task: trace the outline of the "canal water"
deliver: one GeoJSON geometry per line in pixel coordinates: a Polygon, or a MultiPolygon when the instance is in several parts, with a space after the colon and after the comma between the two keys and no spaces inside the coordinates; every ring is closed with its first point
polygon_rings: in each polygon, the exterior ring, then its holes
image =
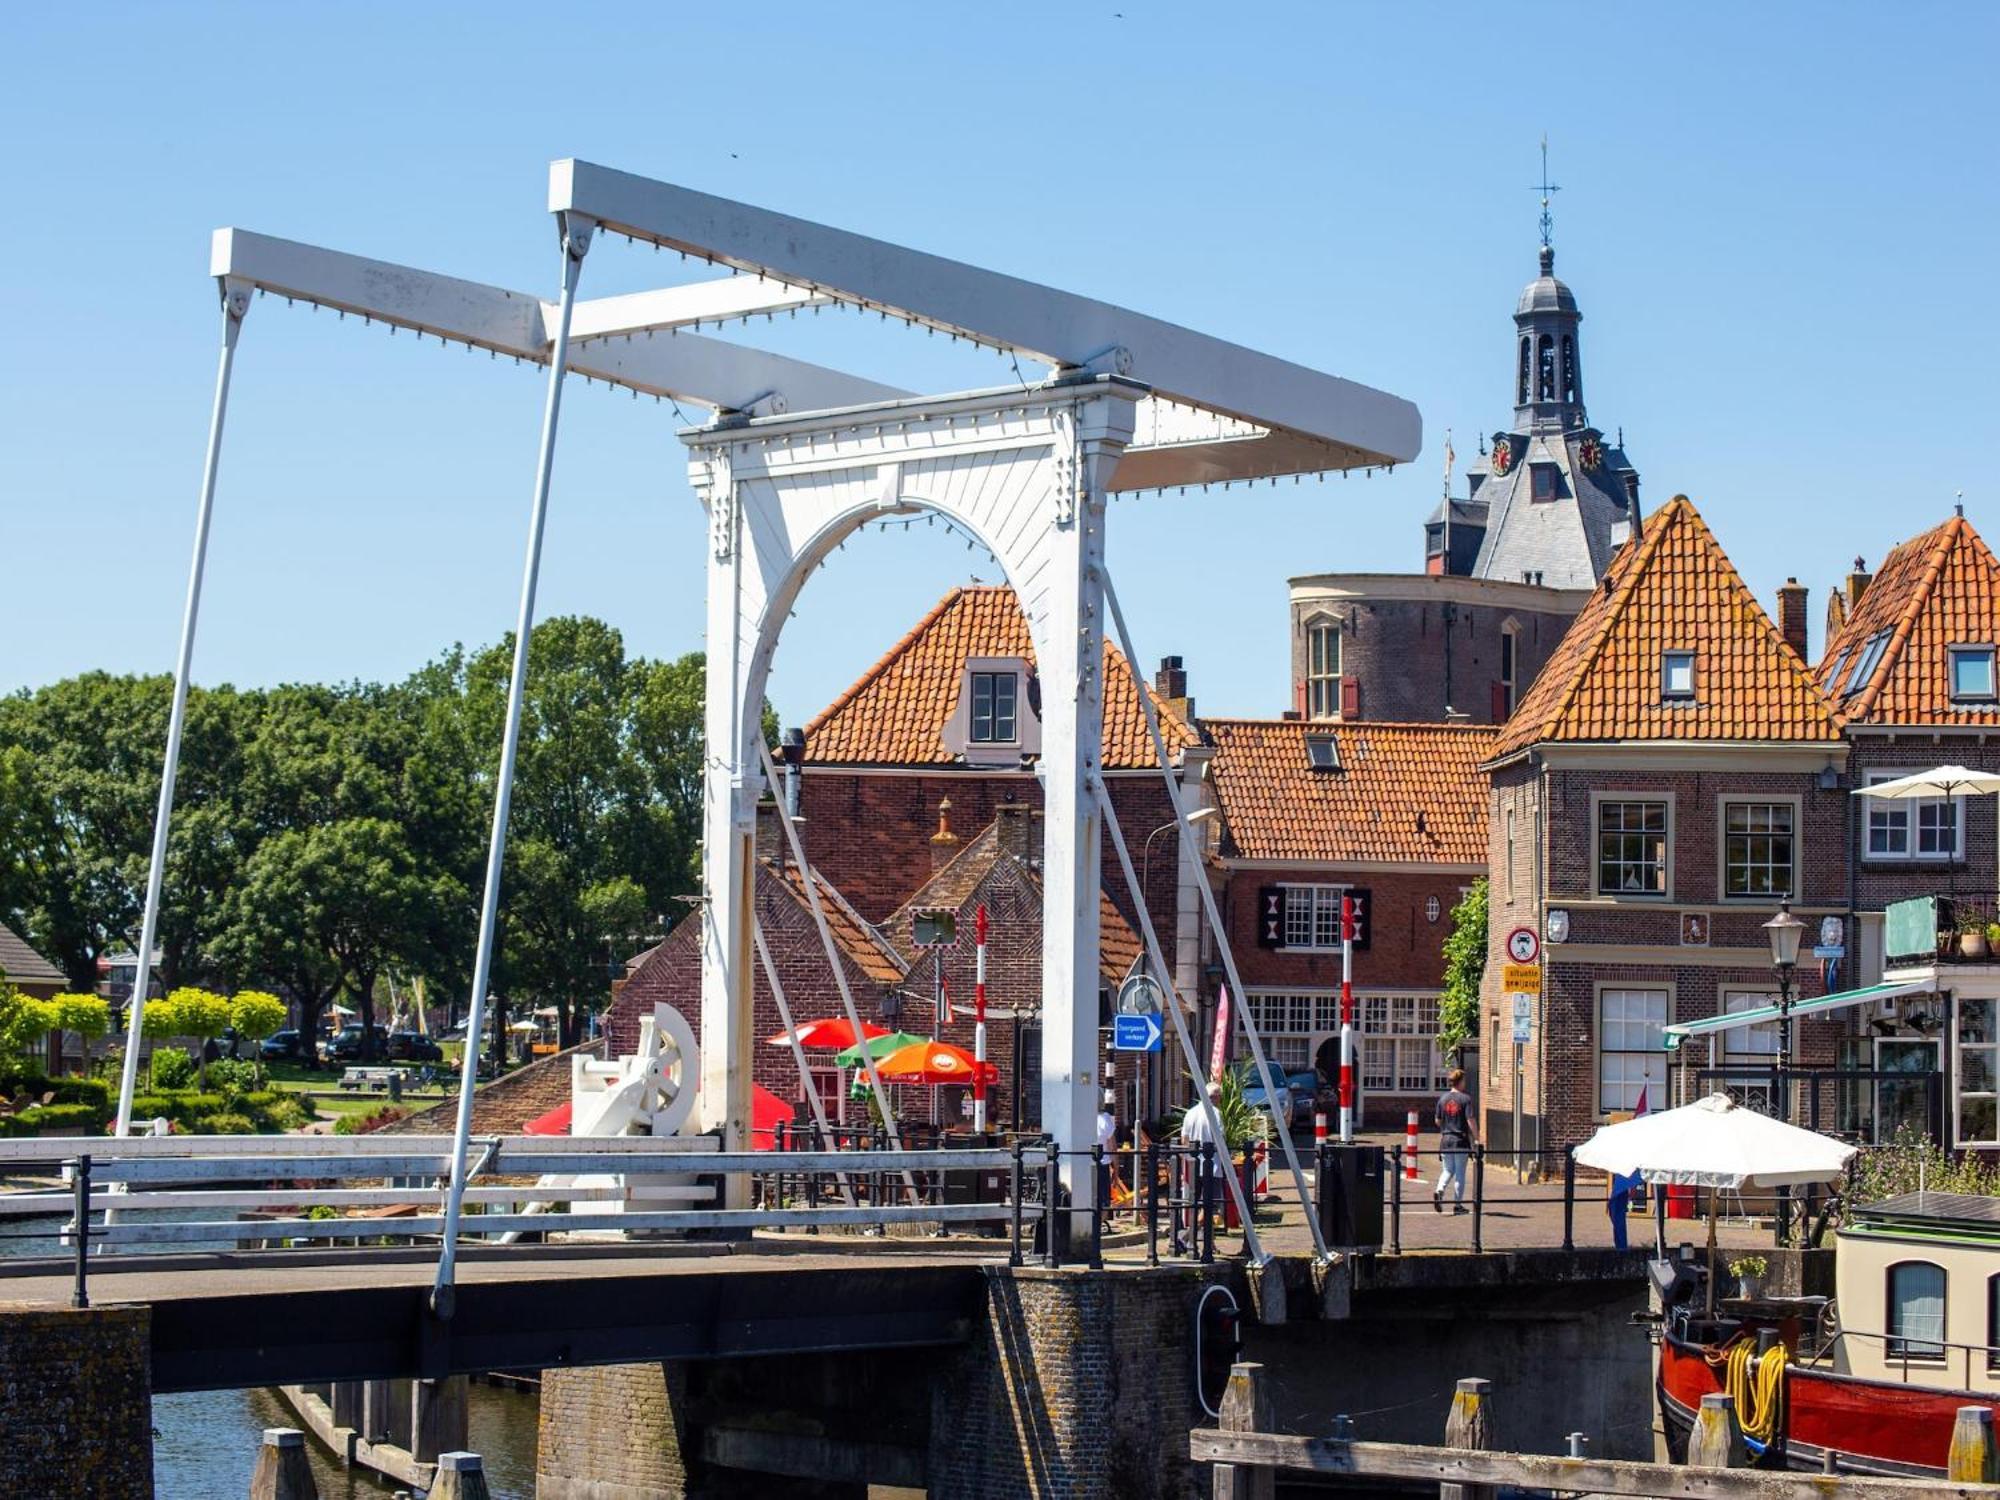
{"type": "MultiPolygon", "coordinates": [[[[155,1486],[159,1500],[239,1500],[246,1495],[263,1429],[301,1425],[274,1391],[255,1389],[155,1396],[153,1404],[155,1486]]],[[[474,1383],[469,1390],[469,1448],[482,1456],[493,1500],[533,1500],[539,1402],[531,1392],[474,1383]]],[[[347,1470],[329,1451],[309,1439],[307,1444],[322,1500],[383,1500],[399,1487],[360,1469],[347,1470]]],[[[0,1257],[60,1255],[64,1252],[54,1233],[59,1220],[18,1221],[19,1230],[47,1226],[49,1235],[0,1239],[0,1257]]],[[[158,1216],[200,1218],[202,1210],[158,1216]]],[[[192,1244],[186,1248],[232,1248],[220,1242],[211,1247],[192,1244]]]]}

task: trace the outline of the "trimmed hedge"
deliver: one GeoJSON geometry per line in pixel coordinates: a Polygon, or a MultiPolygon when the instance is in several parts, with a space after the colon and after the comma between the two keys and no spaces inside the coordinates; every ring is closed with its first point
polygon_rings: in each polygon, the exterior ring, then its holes
{"type": "Polygon", "coordinates": [[[0,1117],[0,1137],[35,1137],[47,1130],[85,1131],[94,1132],[103,1128],[105,1121],[104,1112],[92,1105],[84,1103],[55,1103],[45,1106],[34,1106],[15,1115],[0,1117]]]}
{"type": "Polygon", "coordinates": [[[24,1093],[38,1100],[42,1095],[53,1093],[53,1104],[90,1104],[101,1110],[108,1119],[111,1109],[111,1086],[104,1080],[72,1076],[52,1079],[36,1072],[11,1069],[0,1071],[0,1096],[11,1098],[24,1093]]]}

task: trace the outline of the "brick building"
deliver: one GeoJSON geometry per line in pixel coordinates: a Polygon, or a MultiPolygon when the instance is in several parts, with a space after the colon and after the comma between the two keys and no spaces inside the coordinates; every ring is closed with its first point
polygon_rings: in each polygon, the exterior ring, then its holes
{"type": "Polygon", "coordinates": [[[1222,881],[1225,919],[1248,1002],[1274,1067],[1338,1077],[1340,950],[1338,915],[1342,896],[1356,897],[1363,919],[1354,960],[1360,1121],[1374,1128],[1400,1123],[1405,1110],[1431,1102],[1443,1080],[1435,1041],[1449,911],[1485,867],[1487,809],[1483,762],[1492,752],[1496,731],[1483,725],[1325,724],[1288,720],[1211,719],[1202,722],[1215,750],[1204,791],[1221,816],[1210,865],[1222,881]]]}
{"type": "MultiPolygon", "coordinates": [[[[1799,654],[1757,604],[1690,501],[1678,496],[1611,560],[1601,583],[1497,740],[1492,757],[1488,855],[1492,892],[1481,1083],[1485,1138],[1491,1145],[1564,1146],[1580,1140],[1613,1112],[1666,1101],[1668,1060],[1661,1033],[1668,1024],[1771,1004],[1777,988],[1762,925],[1785,898],[1810,930],[1847,910],[1845,744],[1834,709],[1799,654]],[[1517,1047],[1505,975],[1508,935],[1518,927],[1542,943],[1540,985],[1526,1044],[1517,1047]]],[[[1777,1044],[1775,1025],[1721,1032],[1713,1065],[1768,1066],[1777,1044]]],[[[1834,1062],[1844,1018],[1799,1022],[1794,1054],[1801,1063],[1834,1062]]],[[[1800,964],[1797,994],[1820,992],[1817,968],[1800,964]]]]}

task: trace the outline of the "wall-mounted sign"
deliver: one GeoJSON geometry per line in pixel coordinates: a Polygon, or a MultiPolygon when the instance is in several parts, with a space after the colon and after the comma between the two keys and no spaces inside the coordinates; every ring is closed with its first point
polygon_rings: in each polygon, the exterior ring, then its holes
{"type": "Polygon", "coordinates": [[[1680,917],[1680,942],[1682,946],[1706,947],[1710,945],[1710,920],[1707,912],[1681,912],[1680,917]]]}
{"type": "Polygon", "coordinates": [[[1568,942],[1570,930],[1570,913],[1565,909],[1552,909],[1547,912],[1545,921],[1547,941],[1553,944],[1568,942]]]}
{"type": "Polygon", "coordinates": [[[1507,993],[1535,995],[1541,992],[1542,975],[1538,965],[1503,964],[1502,977],[1502,990],[1507,993]]]}
{"type": "Polygon", "coordinates": [[[1518,1045],[1527,1043],[1531,1040],[1534,998],[1531,994],[1517,993],[1512,995],[1512,1041],[1518,1045]]]}
{"type": "Polygon", "coordinates": [[[1507,953],[1515,964],[1534,964],[1539,956],[1540,942],[1532,928],[1523,926],[1512,929],[1506,939],[1507,953]]]}

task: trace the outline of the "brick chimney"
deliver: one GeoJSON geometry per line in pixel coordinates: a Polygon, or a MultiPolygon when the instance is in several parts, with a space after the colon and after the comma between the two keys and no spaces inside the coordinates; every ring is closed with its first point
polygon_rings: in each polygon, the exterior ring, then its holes
{"type": "Polygon", "coordinates": [[[950,799],[946,797],[940,800],[938,811],[938,828],[929,840],[931,851],[931,867],[933,871],[941,869],[955,857],[961,846],[961,840],[952,830],[949,823],[950,799]]]}
{"type": "Polygon", "coordinates": [[[1848,598],[1849,611],[1858,604],[1864,592],[1872,580],[1872,574],[1866,570],[1865,562],[1862,557],[1857,556],[1854,561],[1853,568],[1847,578],[1845,587],[1848,598]]]}
{"type": "Polygon", "coordinates": [[[1802,662],[1808,662],[1808,589],[1793,576],[1777,589],[1777,623],[1781,635],[1802,662]]]}
{"type": "Polygon", "coordinates": [[[1019,857],[1032,868],[1040,869],[1042,862],[1043,847],[1041,810],[1023,804],[1009,802],[996,807],[997,840],[1001,851],[1019,857]]]}
{"type": "Polygon", "coordinates": [[[1167,656],[1162,657],[1155,677],[1154,690],[1181,719],[1190,721],[1194,715],[1194,703],[1188,692],[1188,680],[1182,656],[1167,656]]]}

